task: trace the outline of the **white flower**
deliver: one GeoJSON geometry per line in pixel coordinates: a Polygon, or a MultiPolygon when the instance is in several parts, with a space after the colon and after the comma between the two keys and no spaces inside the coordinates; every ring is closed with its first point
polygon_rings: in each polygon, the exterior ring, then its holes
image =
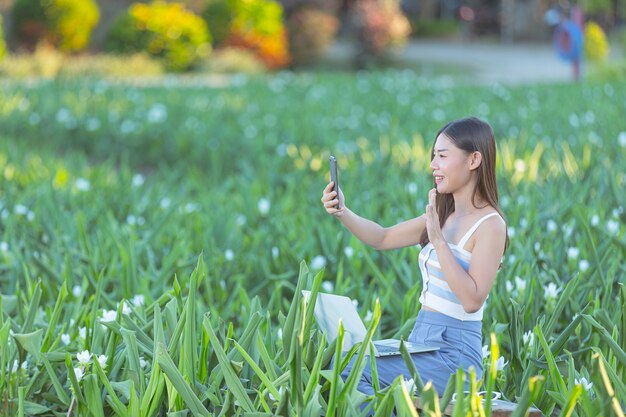
{"type": "Polygon", "coordinates": [[[534,247],[535,252],[539,252],[541,248],[540,244],[539,242],[535,242],[534,247]]]}
{"type": "Polygon", "coordinates": [[[325,267],[327,262],[325,257],[321,255],[317,255],[319,256],[314,257],[311,262],[311,266],[312,268],[317,270],[321,269],[325,267]]]}
{"type": "Polygon", "coordinates": [[[508,361],[505,361],[504,357],[501,356],[497,359],[496,364],[496,369],[501,372],[508,363],[508,361]]]}
{"type": "Polygon", "coordinates": [[[94,117],[91,117],[86,120],[85,125],[85,126],[87,130],[92,132],[97,131],[100,127],[101,125],[100,120],[94,117]]]}
{"type": "Polygon", "coordinates": [[[277,332],[277,337],[280,339],[284,338],[283,337],[283,333],[282,328],[279,328],[277,332]]]}
{"type": "Polygon", "coordinates": [[[607,230],[612,234],[618,234],[619,232],[619,224],[617,221],[613,220],[609,220],[608,222],[607,220],[607,230]]]}
{"type": "Polygon", "coordinates": [[[515,254],[512,254],[507,256],[508,260],[508,261],[510,264],[514,264],[516,262],[516,258],[517,259],[515,254]]]}
{"type": "Polygon", "coordinates": [[[585,272],[589,268],[590,264],[587,260],[584,259],[579,262],[579,268],[581,272],[585,272]]]}
{"type": "Polygon", "coordinates": [[[237,225],[242,226],[246,224],[247,220],[246,216],[242,214],[241,214],[237,216],[236,221],[237,225]]]}
{"type": "Polygon", "coordinates": [[[332,282],[328,281],[323,281],[321,285],[323,290],[326,292],[331,293],[333,290],[334,286],[332,282]]]}
{"type": "Polygon", "coordinates": [[[191,202],[185,205],[185,211],[186,213],[190,213],[195,212],[199,210],[199,205],[195,203],[191,202]]]}
{"type": "Polygon", "coordinates": [[[69,334],[63,334],[62,333],[61,340],[64,345],[68,345],[71,341],[69,334]]]}
{"type": "Polygon", "coordinates": [[[370,310],[368,310],[365,315],[364,320],[365,322],[369,322],[373,317],[373,312],[370,310]]]}
{"type": "Polygon", "coordinates": [[[82,287],[79,285],[74,285],[72,289],[72,293],[74,296],[75,297],[79,297],[82,293],[82,287]]]}
{"type": "Polygon", "coordinates": [[[143,356],[140,356],[139,358],[140,366],[141,368],[145,368],[148,364],[149,363],[145,360],[143,356]]]}
{"type": "Polygon", "coordinates": [[[165,197],[160,200],[160,206],[162,209],[166,209],[170,206],[171,202],[171,199],[167,197],[165,197]]]}
{"type": "Polygon", "coordinates": [[[141,174],[135,174],[132,178],[132,184],[134,187],[138,187],[144,184],[145,180],[145,177],[141,174]]]}
{"type": "Polygon", "coordinates": [[[567,255],[569,259],[577,259],[579,255],[580,251],[578,248],[574,247],[570,247],[567,251],[567,255]]]}
{"type": "Polygon", "coordinates": [[[516,172],[521,173],[525,172],[526,168],[526,164],[524,160],[520,159],[516,159],[514,162],[514,168],[516,172]]]}
{"type": "Polygon", "coordinates": [[[416,195],[418,190],[418,187],[416,183],[412,182],[408,184],[407,185],[407,190],[409,194],[416,195]]]}
{"type": "Polygon", "coordinates": [[[346,246],[344,249],[344,253],[346,257],[351,258],[353,256],[354,252],[353,248],[349,246],[346,246]]]}
{"type": "Polygon", "coordinates": [[[258,202],[258,209],[261,214],[265,215],[269,212],[270,208],[270,203],[269,199],[265,198],[261,198],[258,202]]]}
{"type": "Polygon", "coordinates": [[[30,210],[27,214],[27,220],[32,222],[34,220],[35,216],[33,212],[31,211],[30,210]]]}
{"type": "Polygon", "coordinates": [[[80,191],[89,191],[91,187],[90,182],[87,180],[83,178],[78,178],[75,182],[75,184],[76,188],[80,191]]]}
{"type": "Polygon", "coordinates": [[[483,345],[482,348],[482,357],[485,358],[489,357],[491,353],[490,350],[489,346],[485,345],[483,345]]]}
{"type": "Polygon", "coordinates": [[[524,344],[528,344],[532,345],[534,341],[534,333],[531,331],[526,331],[523,336],[523,340],[524,344]]]}
{"type": "Polygon", "coordinates": [[[164,122],[167,118],[167,108],[164,104],[156,103],[150,108],[148,112],[147,119],[149,123],[160,123],[164,122]]]}
{"type": "Polygon", "coordinates": [[[225,259],[228,261],[232,261],[234,258],[234,253],[231,249],[227,249],[224,254],[225,259]]]}
{"type": "Polygon", "coordinates": [[[514,288],[513,284],[509,281],[508,280],[505,282],[506,290],[508,293],[512,292],[514,288]]]}
{"type": "Polygon", "coordinates": [[[626,131],[623,131],[619,133],[618,137],[618,141],[621,147],[626,147],[626,131]]]}
{"type": "Polygon", "coordinates": [[[4,252],[8,252],[9,248],[9,247],[8,243],[3,241],[4,242],[0,242],[0,251],[4,252]]]}
{"type": "Polygon", "coordinates": [[[80,367],[76,368],[73,368],[75,376],[78,381],[82,380],[83,376],[84,376],[84,372],[82,368],[80,367]]]}
{"type": "Polygon", "coordinates": [[[280,252],[278,247],[274,246],[273,248],[272,246],[272,256],[275,260],[278,257],[280,252]]]}
{"type": "Polygon", "coordinates": [[[77,359],[80,365],[84,366],[88,365],[92,355],[91,354],[88,350],[85,350],[80,352],[76,355],[76,359],[77,359]]]}
{"type": "Polygon", "coordinates": [[[86,327],[80,327],[79,330],[79,337],[82,339],[86,339],[86,327]]]}
{"type": "Polygon", "coordinates": [[[25,206],[21,204],[17,204],[16,206],[15,204],[14,210],[15,214],[20,215],[26,215],[29,211],[28,207],[25,206]]]}
{"type": "Polygon", "coordinates": [[[412,395],[416,393],[417,389],[417,388],[413,379],[405,380],[402,376],[401,381],[404,387],[408,392],[408,393],[412,395]]]}
{"type": "Polygon", "coordinates": [[[108,322],[115,321],[117,317],[117,312],[114,310],[103,310],[101,322],[108,322]]]}
{"type": "Polygon", "coordinates": [[[355,308],[358,308],[359,303],[358,300],[354,299],[351,300],[351,301],[355,308]]]}
{"type": "MultiPolygon", "coordinates": [[[[277,401],[280,399],[275,398],[270,391],[269,396],[269,398],[273,401],[277,401]]],[[[280,394],[282,398],[282,396],[284,389],[283,385],[282,387],[281,385],[279,389],[279,394],[280,394]]]]}
{"type": "Polygon", "coordinates": [[[593,215],[590,222],[592,226],[597,226],[599,223],[599,216],[597,215],[593,215]]]}
{"type": "Polygon", "coordinates": [[[108,357],[105,355],[100,355],[96,357],[99,364],[102,369],[105,369],[107,365],[107,361],[108,357]]]}
{"type": "Polygon", "coordinates": [[[553,220],[549,220],[547,223],[547,228],[549,232],[555,232],[557,229],[557,225],[555,221],[553,220]]]}
{"type": "Polygon", "coordinates": [[[544,294],[546,299],[556,298],[560,290],[553,282],[552,282],[548,284],[548,285],[544,290],[544,294]]]}
{"type": "Polygon", "coordinates": [[[126,301],[124,301],[122,305],[122,313],[126,315],[130,315],[131,313],[131,309],[129,305],[128,305],[126,301]]]}
{"type": "Polygon", "coordinates": [[[137,222],[136,216],[131,214],[129,214],[126,219],[127,224],[131,225],[135,225],[137,222]]]}
{"type": "Polygon", "coordinates": [[[515,228],[511,227],[509,227],[507,228],[508,236],[510,237],[514,237],[515,235],[515,228]]]}
{"type": "Polygon", "coordinates": [[[588,391],[593,387],[593,383],[588,381],[585,377],[581,377],[580,379],[576,378],[575,379],[575,384],[578,385],[582,385],[585,390],[588,391]]]}
{"type": "Polygon", "coordinates": [[[520,222],[520,227],[524,229],[528,226],[528,222],[526,218],[521,218],[519,224],[520,222]]]}
{"type": "Polygon", "coordinates": [[[526,281],[518,276],[517,276],[513,279],[515,279],[515,284],[516,288],[520,291],[524,291],[526,287],[526,281]]]}
{"type": "Polygon", "coordinates": [[[145,301],[145,299],[144,295],[138,294],[133,297],[131,301],[134,306],[138,307],[143,305],[145,301]]]}

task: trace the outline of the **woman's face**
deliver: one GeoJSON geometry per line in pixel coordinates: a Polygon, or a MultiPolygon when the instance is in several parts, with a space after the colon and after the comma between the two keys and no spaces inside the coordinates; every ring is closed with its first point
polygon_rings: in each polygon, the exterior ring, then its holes
{"type": "Polygon", "coordinates": [[[470,182],[470,155],[453,144],[443,132],[438,137],[435,143],[434,150],[434,156],[431,162],[430,167],[433,172],[436,190],[440,193],[453,193],[470,182]]]}

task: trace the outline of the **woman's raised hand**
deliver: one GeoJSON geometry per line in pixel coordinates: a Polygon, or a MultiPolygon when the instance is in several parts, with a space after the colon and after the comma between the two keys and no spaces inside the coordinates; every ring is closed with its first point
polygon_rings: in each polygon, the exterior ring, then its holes
{"type": "Polygon", "coordinates": [[[344,202],[344,197],[343,193],[339,187],[339,194],[335,191],[331,191],[334,184],[332,180],[325,188],[322,196],[321,201],[328,214],[334,215],[339,218],[344,212],[345,207],[344,202]],[[339,209],[335,208],[339,204],[339,209]]]}

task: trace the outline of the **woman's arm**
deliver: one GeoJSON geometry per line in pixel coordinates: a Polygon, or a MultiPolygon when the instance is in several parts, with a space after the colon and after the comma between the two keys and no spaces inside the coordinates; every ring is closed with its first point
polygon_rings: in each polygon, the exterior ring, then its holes
{"type": "Polygon", "coordinates": [[[421,236],[426,227],[426,220],[424,215],[398,224],[391,227],[385,228],[374,222],[357,215],[345,206],[345,201],[343,193],[339,187],[339,194],[335,191],[331,191],[333,184],[331,181],[324,190],[321,200],[327,212],[328,213],[338,218],[353,235],[366,244],[379,250],[383,250],[399,248],[414,245],[418,243],[421,236]]]}

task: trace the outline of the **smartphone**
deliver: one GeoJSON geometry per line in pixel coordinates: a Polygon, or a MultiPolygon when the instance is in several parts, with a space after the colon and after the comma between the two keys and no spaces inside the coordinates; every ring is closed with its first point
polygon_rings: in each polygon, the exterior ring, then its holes
{"type": "MultiPolygon", "coordinates": [[[[329,158],[330,164],[330,178],[334,183],[334,185],[331,191],[335,191],[339,192],[338,172],[337,167],[337,162],[336,158],[332,155],[331,154],[329,158]]],[[[335,208],[339,210],[339,205],[336,205],[335,208]]]]}

